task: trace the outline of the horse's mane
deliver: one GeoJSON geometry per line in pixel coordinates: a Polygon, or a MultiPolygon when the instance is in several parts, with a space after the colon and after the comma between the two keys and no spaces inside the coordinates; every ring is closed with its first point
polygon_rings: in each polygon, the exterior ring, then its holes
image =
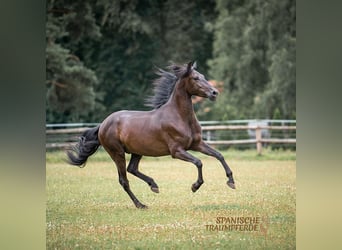
{"type": "Polygon", "coordinates": [[[186,70],[186,65],[171,65],[167,67],[170,71],[165,71],[165,70],[158,68],[157,69],[155,73],[160,77],[156,79],[153,82],[154,87],[153,91],[153,95],[148,97],[145,104],[147,106],[156,109],[160,108],[163,105],[168,101],[173,91],[175,86],[178,79],[185,74],[186,70]],[[173,72],[171,72],[172,69],[173,72]]]}

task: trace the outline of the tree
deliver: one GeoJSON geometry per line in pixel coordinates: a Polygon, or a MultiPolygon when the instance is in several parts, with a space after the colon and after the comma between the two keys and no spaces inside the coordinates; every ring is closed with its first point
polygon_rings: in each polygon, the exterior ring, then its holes
{"type": "Polygon", "coordinates": [[[79,1],[56,0],[48,2],[47,11],[47,122],[89,121],[100,121],[111,112],[123,109],[148,109],[144,105],[145,99],[152,88],[151,83],[154,77],[154,66],[165,67],[172,61],[179,63],[185,63],[191,60],[197,60],[203,72],[207,71],[206,61],[211,55],[212,36],[205,28],[205,24],[214,18],[213,8],[215,1],[199,1],[190,4],[184,1],[158,0],[127,1],[123,0],[114,1],[104,0],[79,1]],[[83,81],[87,82],[85,89],[83,81]]]}
{"type": "Polygon", "coordinates": [[[68,3],[68,1],[49,1],[47,5],[47,13],[46,36],[47,40],[46,55],[47,99],[47,114],[46,118],[47,122],[86,121],[90,112],[98,110],[101,110],[100,99],[100,95],[96,94],[94,88],[98,84],[98,80],[93,70],[86,67],[80,58],[74,51],[82,39],[89,37],[100,38],[99,30],[92,15],[91,8],[89,4],[81,2],[68,3]]]}
{"type": "Polygon", "coordinates": [[[263,118],[272,118],[275,111],[279,110],[283,118],[295,118],[295,15],[295,2],[291,0],[281,1],[272,0],[264,1],[232,1],[218,0],[216,8],[219,14],[213,25],[208,27],[214,31],[213,58],[208,61],[210,77],[224,82],[224,93],[214,107],[217,116],[223,119],[263,118]]]}

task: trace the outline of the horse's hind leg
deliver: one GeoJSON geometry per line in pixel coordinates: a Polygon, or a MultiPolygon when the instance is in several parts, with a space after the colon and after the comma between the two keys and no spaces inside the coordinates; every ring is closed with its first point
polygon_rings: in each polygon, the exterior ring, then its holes
{"type": "Polygon", "coordinates": [[[158,186],[152,178],[140,172],[138,168],[139,162],[142,157],[141,155],[133,154],[132,153],[131,157],[127,170],[129,172],[135,176],[143,180],[150,186],[152,191],[156,193],[159,193],[159,189],[158,186]]]}
{"type": "Polygon", "coordinates": [[[132,200],[137,208],[148,208],[138,200],[133,193],[130,188],[128,178],[127,180],[126,164],[124,151],[123,153],[117,153],[109,151],[107,151],[110,155],[113,160],[116,164],[118,172],[119,178],[119,182],[124,189],[132,200]]]}

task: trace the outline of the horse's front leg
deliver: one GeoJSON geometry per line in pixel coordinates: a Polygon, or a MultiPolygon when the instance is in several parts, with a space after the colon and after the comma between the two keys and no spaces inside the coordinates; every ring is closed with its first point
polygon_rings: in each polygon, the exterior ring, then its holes
{"type": "Polygon", "coordinates": [[[233,189],[235,189],[235,183],[233,178],[233,174],[230,168],[226,162],[224,158],[221,153],[217,151],[204,142],[202,141],[194,147],[193,146],[192,150],[198,151],[204,154],[215,157],[216,159],[220,161],[223,166],[226,173],[226,175],[228,178],[227,185],[233,189]]]}
{"type": "Polygon", "coordinates": [[[191,188],[193,192],[196,192],[204,182],[203,180],[202,169],[202,162],[197,158],[193,156],[182,148],[175,148],[177,149],[173,149],[171,153],[172,157],[175,158],[185,161],[193,163],[197,167],[198,171],[198,177],[196,182],[194,183],[193,184],[191,188]]]}

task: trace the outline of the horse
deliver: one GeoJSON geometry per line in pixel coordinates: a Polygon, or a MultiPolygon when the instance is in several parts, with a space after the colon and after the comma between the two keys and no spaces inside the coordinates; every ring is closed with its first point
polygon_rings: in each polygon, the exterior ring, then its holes
{"type": "Polygon", "coordinates": [[[196,192],[204,182],[202,174],[202,161],[186,151],[197,151],[216,158],[222,165],[228,178],[227,184],[230,188],[235,189],[235,184],[232,172],[221,153],[212,148],[202,140],[201,128],[194,111],[192,101],[192,96],[200,96],[215,101],[219,93],[217,89],[210,85],[203,75],[196,70],[196,62],[189,62],[188,64],[180,65],[173,64],[168,67],[168,71],[157,69],[158,78],[154,80],[153,95],[147,98],[147,106],[154,108],[149,111],[130,111],[124,110],[112,113],[98,126],[87,130],[83,133],[75,147],[67,151],[68,161],[71,165],[85,166],[88,157],[95,153],[101,144],[116,165],[120,184],[127,193],[137,208],[147,208],[147,206],[140,202],[132,192],[127,177],[127,171],[147,183],[153,192],[159,193],[159,188],[154,179],[140,172],[138,167],[142,156],[158,157],[168,155],[174,158],[193,163],[197,168],[198,172],[197,181],[191,185],[192,192],[196,192]],[[126,171],[125,153],[132,154],[126,171]]]}

